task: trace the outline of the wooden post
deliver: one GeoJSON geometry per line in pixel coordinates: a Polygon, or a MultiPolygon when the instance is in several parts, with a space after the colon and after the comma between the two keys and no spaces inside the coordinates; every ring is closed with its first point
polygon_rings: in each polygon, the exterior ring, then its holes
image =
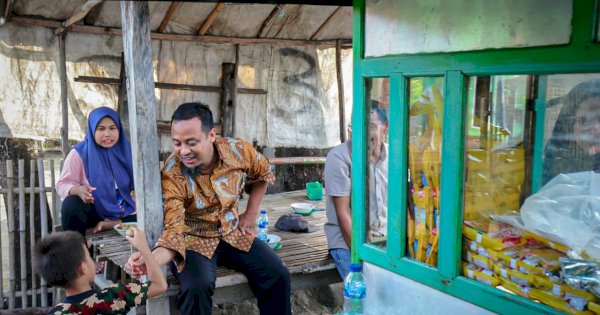
{"type": "Polygon", "coordinates": [[[147,122],[156,122],[156,100],[154,94],[151,42],[150,38],[148,2],[137,2],[121,1],[123,28],[124,52],[127,82],[127,98],[133,155],[136,202],[138,221],[143,227],[152,245],[156,242],[162,231],[163,218],[159,169],[159,145],[156,124],[147,122]]]}
{"type": "MultiPolygon", "coordinates": [[[[47,201],[45,189],[45,185],[44,170],[43,161],[40,159],[37,160],[38,176],[38,181],[40,189],[40,214],[41,236],[43,239],[48,233],[48,229],[47,206],[47,201]]],[[[47,282],[43,277],[41,280],[41,302],[43,308],[48,306],[47,282]]]]}
{"type": "Polygon", "coordinates": [[[59,41],[59,73],[61,88],[62,117],[61,138],[61,145],[62,149],[63,157],[66,157],[69,152],[68,137],[68,101],[67,88],[66,65],[65,38],[66,34],[62,33],[58,35],[59,41]]]}
{"type": "MultiPolygon", "coordinates": [[[[2,263],[0,263],[0,301],[4,301],[4,294],[3,290],[4,286],[3,275],[3,270],[2,263]]],[[[1,236],[0,239],[0,262],[3,262],[2,251],[3,253],[2,247],[3,249],[2,245],[1,236]]],[[[0,234],[2,230],[2,224],[0,224],[0,234]]],[[[4,309],[4,305],[3,304],[0,308],[0,309],[4,309]]]]}
{"type": "Polygon", "coordinates": [[[20,272],[21,282],[20,286],[21,296],[21,302],[22,308],[27,308],[28,301],[27,292],[27,264],[26,241],[26,226],[25,203],[25,184],[24,175],[25,167],[24,160],[20,159],[18,161],[18,169],[19,207],[19,227],[20,261],[20,272]]]}
{"type": "MultiPolygon", "coordinates": [[[[30,162],[30,180],[29,184],[30,186],[29,219],[29,226],[31,250],[32,252],[34,248],[36,240],[35,239],[35,177],[35,173],[36,165],[33,159],[30,162]]],[[[31,264],[31,279],[32,301],[32,307],[37,307],[37,282],[35,270],[33,264],[31,264]]]]}
{"type": "MultiPolygon", "coordinates": [[[[0,263],[0,301],[4,301],[4,294],[3,290],[4,286],[3,275],[3,266],[2,268],[3,263],[0,263]]],[[[1,236],[0,239],[0,262],[3,262],[2,251],[3,253],[2,247],[3,249],[2,245],[1,236]]],[[[2,224],[0,224],[0,234],[2,230],[2,224]]],[[[3,304],[0,308],[0,309],[4,309],[4,305],[3,304]]]]}
{"type": "Polygon", "coordinates": [[[345,111],[345,101],[343,79],[342,65],[341,54],[341,42],[338,40],[336,43],[336,71],[337,75],[338,95],[339,108],[340,130],[340,139],[342,143],[347,141],[347,138],[345,122],[346,118],[345,111]]]}
{"type": "Polygon", "coordinates": [[[131,140],[129,129],[129,114],[127,102],[127,82],[125,70],[125,62],[124,55],[125,54],[121,53],[121,66],[119,78],[120,83],[118,89],[117,111],[121,119],[127,138],[131,140]]]}
{"type": "Polygon", "coordinates": [[[54,160],[50,160],[49,163],[50,163],[51,183],[52,216],[52,225],[51,225],[54,232],[54,227],[58,224],[60,224],[60,207],[61,203],[59,200],[55,187],[55,167],[54,160]]]}
{"type": "Polygon", "coordinates": [[[7,216],[9,251],[12,255],[9,255],[9,310],[14,309],[15,305],[15,277],[14,232],[15,229],[13,199],[13,191],[14,169],[12,160],[6,160],[7,170],[7,186],[8,190],[7,195],[7,216]]]}
{"type": "MultiPolygon", "coordinates": [[[[163,216],[161,194],[161,185],[159,167],[159,146],[156,123],[157,117],[157,105],[154,92],[151,41],[149,23],[149,9],[148,2],[121,1],[121,15],[124,53],[125,71],[127,79],[127,99],[134,171],[137,217],[138,223],[147,235],[151,248],[155,243],[163,229],[163,216]]],[[[169,314],[168,297],[161,298],[148,300],[147,307],[148,314],[169,314]]],[[[163,266],[163,271],[167,270],[163,266]]]]}
{"type": "Polygon", "coordinates": [[[222,82],[223,92],[220,99],[220,106],[222,129],[222,135],[226,137],[230,137],[234,136],[235,111],[236,103],[236,81],[235,72],[236,64],[232,63],[223,63],[222,68],[222,82]]]}

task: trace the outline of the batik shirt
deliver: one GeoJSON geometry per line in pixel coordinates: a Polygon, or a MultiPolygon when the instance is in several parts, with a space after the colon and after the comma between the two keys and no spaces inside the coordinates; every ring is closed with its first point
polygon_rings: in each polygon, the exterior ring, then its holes
{"type": "Polygon", "coordinates": [[[147,282],[143,284],[130,283],[128,284],[117,284],[106,288],[100,291],[90,290],[76,295],[68,296],[59,304],[50,310],[48,314],[58,315],[63,314],[81,314],[85,315],[98,314],[125,314],[133,307],[140,305],[145,304],[147,299],[147,292],[151,282],[147,282]]]}
{"type": "Polygon", "coordinates": [[[238,200],[244,187],[248,187],[254,183],[262,181],[271,183],[275,180],[270,170],[268,160],[254,149],[249,143],[233,138],[223,137],[215,140],[214,147],[218,157],[215,167],[210,173],[206,174],[197,169],[187,169],[175,155],[170,156],[165,163],[161,175],[164,204],[164,230],[155,247],[163,247],[173,250],[179,254],[175,259],[179,271],[184,270],[186,249],[193,251],[211,259],[218,244],[222,240],[243,251],[248,252],[254,239],[252,235],[242,234],[238,227],[238,200]]]}

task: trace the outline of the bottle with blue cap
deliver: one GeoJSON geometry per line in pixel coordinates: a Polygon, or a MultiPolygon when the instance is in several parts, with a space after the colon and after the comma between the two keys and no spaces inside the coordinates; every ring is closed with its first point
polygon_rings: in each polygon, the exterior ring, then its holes
{"type": "Polygon", "coordinates": [[[259,225],[262,221],[267,227],[268,228],[269,226],[269,218],[267,215],[267,210],[263,209],[261,209],[257,220],[256,225],[259,225]]]}
{"type": "Polygon", "coordinates": [[[258,226],[262,223],[264,223],[265,227],[267,230],[266,232],[268,233],[268,229],[269,221],[267,214],[267,212],[265,209],[261,209],[260,212],[259,216],[257,220],[257,226],[258,226]]]}
{"type": "Polygon", "coordinates": [[[364,300],[366,296],[366,285],[362,273],[362,264],[350,264],[349,272],[344,281],[344,294],[343,315],[363,315],[363,308],[364,300]]]}
{"type": "Polygon", "coordinates": [[[269,241],[268,240],[267,232],[267,228],[263,221],[258,226],[257,238],[265,242],[269,241]]]}

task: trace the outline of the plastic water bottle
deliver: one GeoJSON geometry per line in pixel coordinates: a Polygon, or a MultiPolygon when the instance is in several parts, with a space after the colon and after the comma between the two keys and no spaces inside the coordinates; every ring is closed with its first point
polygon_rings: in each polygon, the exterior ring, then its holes
{"type": "Polygon", "coordinates": [[[267,215],[267,211],[265,209],[261,209],[260,212],[259,216],[257,220],[257,225],[259,225],[263,222],[265,226],[268,231],[269,220],[267,215]]]}
{"type": "Polygon", "coordinates": [[[350,271],[344,281],[344,294],[343,315],[363,315],[363,305],[366,294],[366,285],[362,273],[362,265],[358,264],[350,264],[350,271]]]}
{"type": "Polygon", "coordinates": [[[267,242],[267,229],[263,222],[261,222],[258,227],[257,238],[265,242],[267,242]]]}

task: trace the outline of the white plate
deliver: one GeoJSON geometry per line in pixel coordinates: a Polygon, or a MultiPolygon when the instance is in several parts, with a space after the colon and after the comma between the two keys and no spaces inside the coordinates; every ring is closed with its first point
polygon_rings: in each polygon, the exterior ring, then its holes
{"type": "Polygon", "coordinates": [[[290,205],[293,211],[294,212],[298,214],[308,215],[311,214],[314,209],[314,205],[310,203],[294,203],[290,205]]]}
{"type": "Polygon", "coordinates": [[[267,234],[267,243],[271,248],[275,250],[281,247],[281,237],[275,234],[267,234]]]}
{"type": "Polygon", "coordinates": [[[130,227],[136,227],[137,229],[137,222],[124,222],[126,223],[121,223],[116,225],[113,227],[120,235],[125,236],[127,231],[130,227]]]}

